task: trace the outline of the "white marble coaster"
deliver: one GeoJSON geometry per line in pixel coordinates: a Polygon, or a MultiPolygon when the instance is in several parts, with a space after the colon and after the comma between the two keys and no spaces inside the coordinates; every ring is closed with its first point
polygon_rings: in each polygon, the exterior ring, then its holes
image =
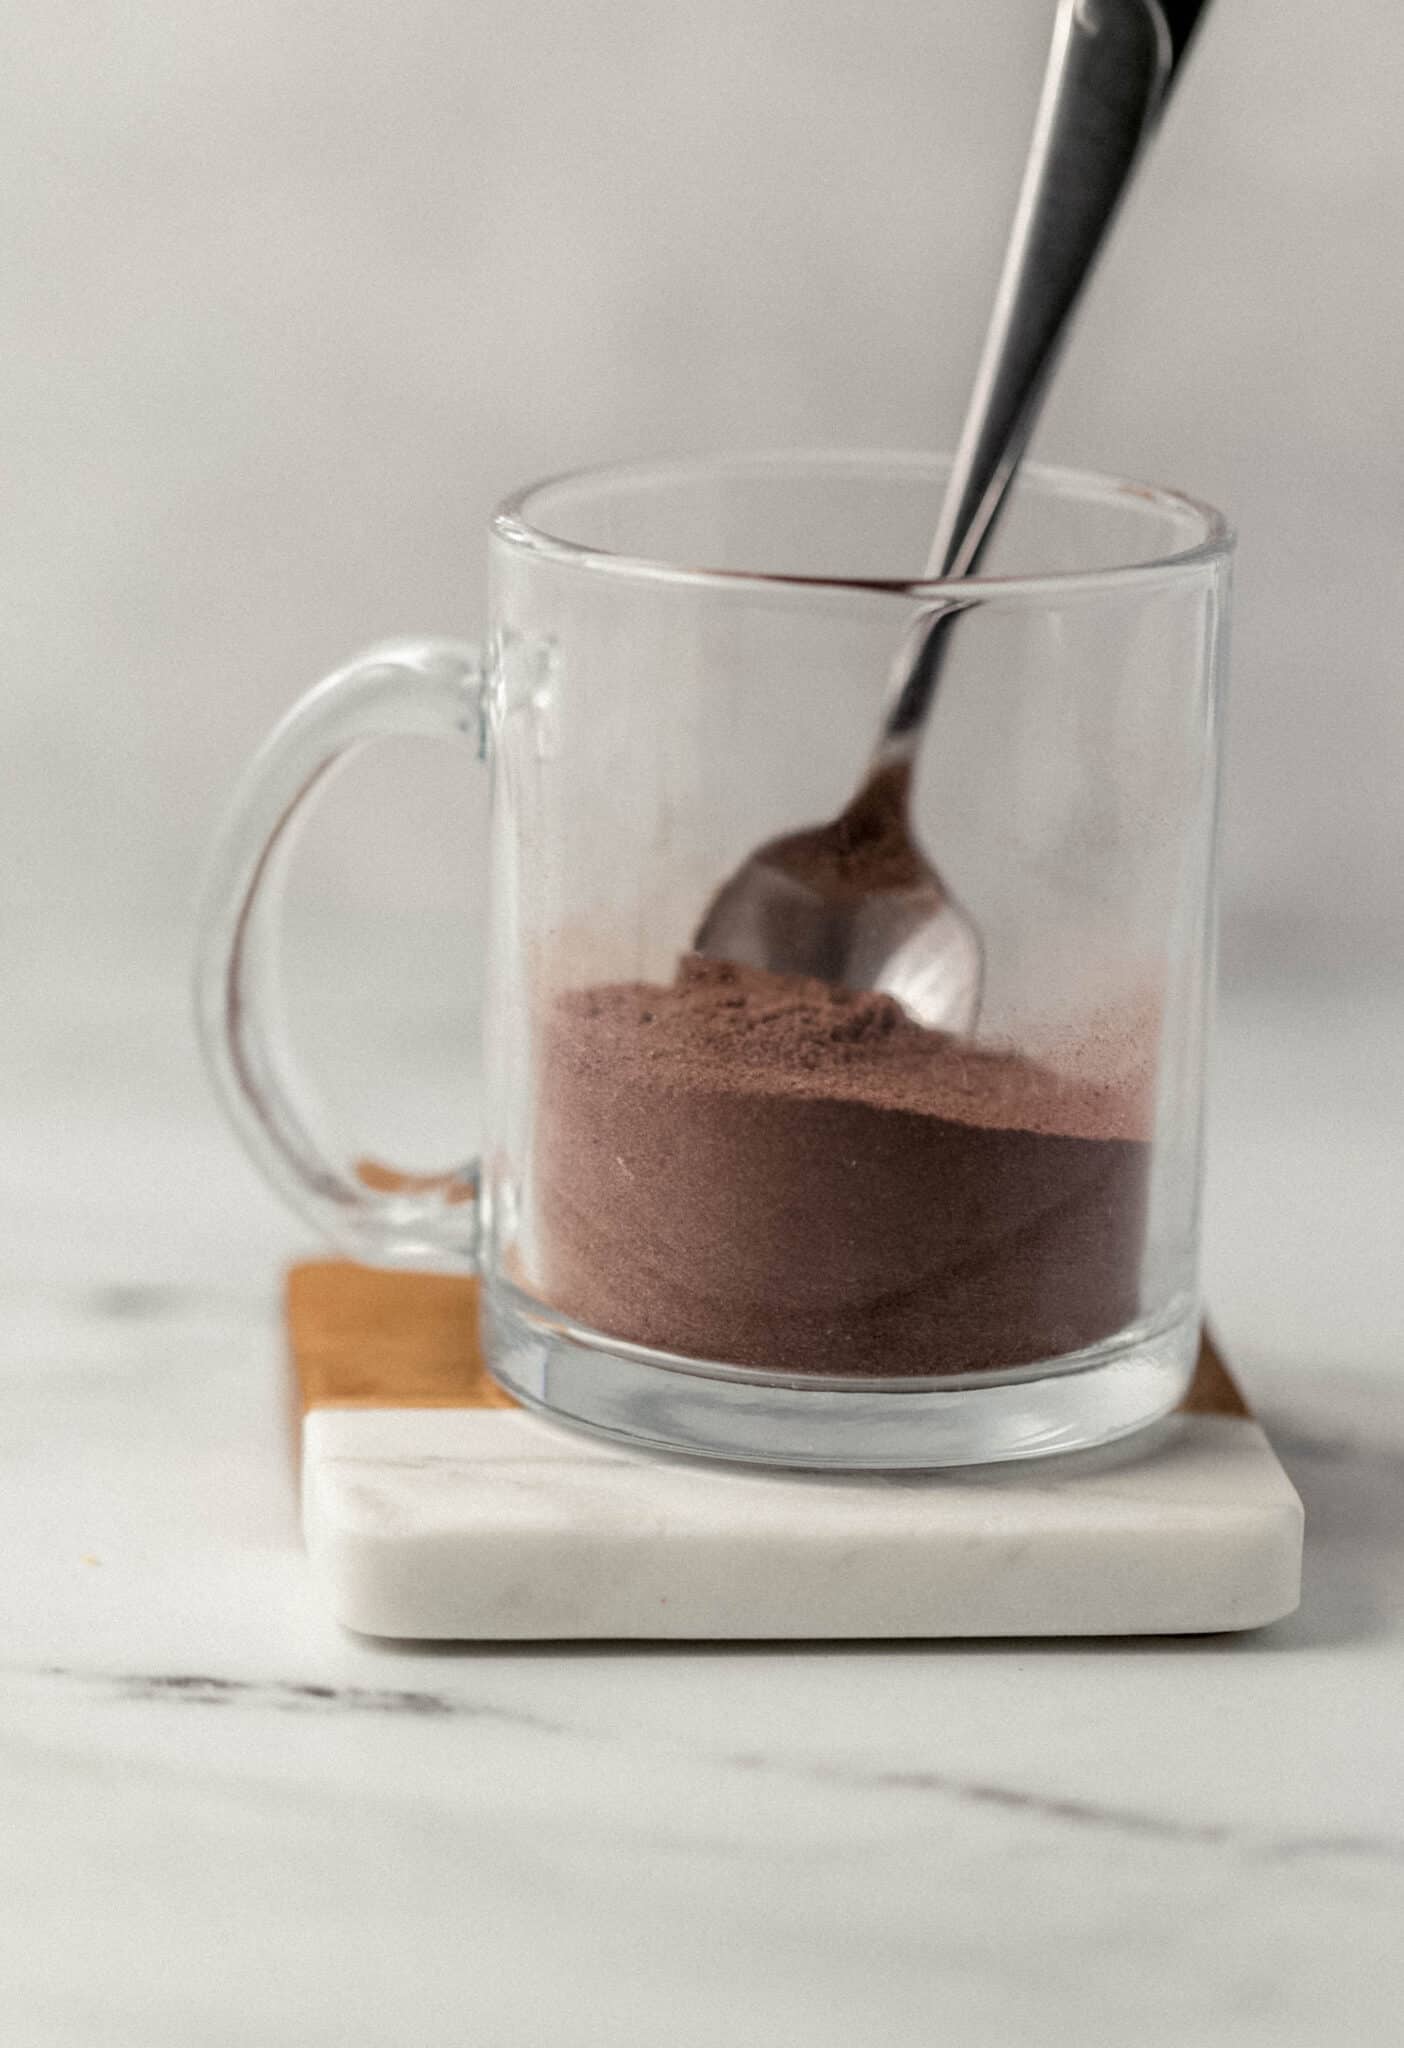
{"type": "Polygon", "coordinates": [[[1031,1463],[936,1475],[804,1476],[651,1457],[566,1431],[518,1409],[315,1407],[303,1422],[304,1527],[313,1567],[340,1621],[372,1636],[469,1640],[911,1638],[1160,1634],[1248,1629],[1289,1614],[1299,1602],[1302,1507],[1258,1423],[1243,1415],[1185,1412],[1122,1447],[1031,1463]]]}

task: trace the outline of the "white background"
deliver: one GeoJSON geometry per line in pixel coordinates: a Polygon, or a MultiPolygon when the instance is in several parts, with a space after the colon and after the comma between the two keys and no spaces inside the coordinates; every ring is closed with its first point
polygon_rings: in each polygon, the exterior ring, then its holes
{"type": "MultiPolygon", "coordinates": [[[[592,2],[413,0],[354,6],[223,0],[9,0],[0,78],[0,493],[4,894],[14,931],[34,913],[107,929],[183,915],[212,814],[261,731],[304,685],[362,641],[404,629],[472,630],[480,620],[481,527],[499,494],[538,472],[621,455],[814,440],[931,447],[953,438],[1002,244],[1047,38],[1046,0],[592,2]]],[[[1228,851],[1229,962],[1368,960],[1404,899],[1404,624],[1403,331],[1404,17],[1384,0],[1221,0],[1095,293],[1039,438],[1044,455],[1161,478],[1221,503],[1242,529],[1228,851]]],[[[414,805],[368,855],[325,841],[312,872],[378,904],[451,899],[453,841],[414,805]]],[[[427,765],[426,795],[454,790],[454,766],[427,765]]]]}

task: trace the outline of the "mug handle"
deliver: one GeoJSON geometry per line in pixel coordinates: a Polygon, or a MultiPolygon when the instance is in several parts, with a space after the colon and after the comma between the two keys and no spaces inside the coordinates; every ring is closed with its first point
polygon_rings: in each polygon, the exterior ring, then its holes
{"type": "Polygon", "coordinates": [[[441,1176],[405,1176],[366,1162],[350,1170],[332,1160],[316,1139],[290,1052],[277,978],[279,905],[286,859],[308,800],[338,763],[368,742],[405,734],[465,740],[485,761],[483,668],[476,648],[448,640],[415,640],[373,648],[323,681],[299,701],[267,740],[244,776],[216,842],[200,915],[196,970],[197,1023],[202,1047],[220,1103],[253,1160],[290,1205],[357,1261],[383,1266],[474,1271],[477,1265],[477,1162],[441,1176]]]}

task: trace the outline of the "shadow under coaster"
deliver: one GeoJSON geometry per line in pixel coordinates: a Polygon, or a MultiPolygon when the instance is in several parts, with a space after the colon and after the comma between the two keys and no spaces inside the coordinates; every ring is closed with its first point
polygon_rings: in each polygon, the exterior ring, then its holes
{"type": "Polygon", "coordinates": [[[1136,1437],[1098,1451],[934,1474],[815,1475],[653,1456],[556,1426],[519,1406],[489,1378],[479,1346],[475,1280],[382,1272],[331,1260],[300,1264],[288,1275],[287,1312],[301,1439],[304,1528],[313,1569],[339,1621],[368,1635],[441,1640],[736,1640],[1068,1636],[1217,1632],[1253,1628],[1291,1613],[1300,1599],[1301,1503],[1213,1345],[1206,1338],[1191,1391],[1178,1414],[1136,1437]]]}

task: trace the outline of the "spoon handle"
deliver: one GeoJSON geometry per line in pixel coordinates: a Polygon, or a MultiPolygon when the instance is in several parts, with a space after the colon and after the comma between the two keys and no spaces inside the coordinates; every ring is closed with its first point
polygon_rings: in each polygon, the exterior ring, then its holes
{"type": "Polygon", "coordinates": [[[1164,99],[1199,7],[1176,7],[1179,45],[1155,0],[1060,0],[1042,96],[995,305],[927,571],[935,577],[972,573],[1026,444],[1069,322],[1164,99]]]}
{"type": "MultiPolygon", "coordinates": [[[[973,575],[1026,446],[1068,325],[1146,141],[1155,125],[1206,0],[1061,0],[1029,155],[993,311],[927,569],[931,579],[973,575]]],[[[926,623],[917,648],[908,648],[894,681],[879,759],[910,753],[933,697],[948,609],[926,623]]]]}

